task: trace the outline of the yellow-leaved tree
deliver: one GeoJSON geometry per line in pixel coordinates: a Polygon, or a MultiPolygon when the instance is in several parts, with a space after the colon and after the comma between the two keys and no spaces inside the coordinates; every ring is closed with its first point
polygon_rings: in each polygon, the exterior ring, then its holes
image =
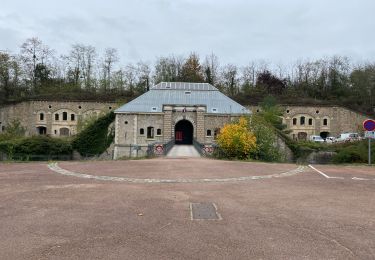
{"type": "Polygon", "coordinates": [[[248,119],[244,117],[241,117],[238,122],[234,123],[227,124],[221,129],[219,134],[217,138],[217,142],[224,154],[228,158],[233,158],[246,159],[250,157],[250,155],[256,151],[256,137],[250,129],[248,119]]]}

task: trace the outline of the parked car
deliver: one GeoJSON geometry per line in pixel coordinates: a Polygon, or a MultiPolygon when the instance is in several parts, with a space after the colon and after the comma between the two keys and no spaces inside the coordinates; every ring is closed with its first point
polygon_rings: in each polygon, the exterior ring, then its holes
{"type": "Polygon", "coordinates": [[[336,138],[334,137],[329,136],[329,138],[328,136],[325,140],[325,142],[330,143],[335,143],[336,142],[336,138]]]}
{"type": "Polygon", "coordinates": [[[309,137],[309,140],[315,142],[325,142],[325,141],[321,136],[313,135],[309,137]]]}
{"type": "Polygon", "coordinates": [[[343,133],[337,138],[337,142],[350,142],[357,141],[361,140],[361,138],[359,134],[357,133],[343,133]]]}

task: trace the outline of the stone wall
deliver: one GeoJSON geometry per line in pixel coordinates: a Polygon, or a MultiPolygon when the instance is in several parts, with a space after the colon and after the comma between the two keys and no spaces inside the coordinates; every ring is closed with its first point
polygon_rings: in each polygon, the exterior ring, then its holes
{"type": "Polygon", "coordinates": [[[79,124],[91,117],[96,117],[103,113],[106,113],[116,108],[117,104],[113,102],[85,102],[73,101],[69,102],[47,101],[28,101],[12,105],[0,107],[0,132],[4,131],[6,126],[12,121],[17,120],[25,127],[27,136],[36,135],[41,133],[52,136],[73,135],[77,133],[79,129],[79,124]]]}
{"type": "MultiPolygon", "coordinates": [[[[342,107],[332,106],[292,106],[282,106],[284,112],[283,117],[283,122],[287,125],[287,129],[291,130],[290,136],[295,139],[307,139],[312,135],[317,135],[326,134],[329,136],[338,136],[342,133],[349,132],[353,132],[362,133],[363,131],[362,122],[369,117],[367,117],[358,113],[342,107]]],[[[252,113],[257,113],[261,110],[258,106],[253,106],[248,108],[254,112],[252,113]]]]}

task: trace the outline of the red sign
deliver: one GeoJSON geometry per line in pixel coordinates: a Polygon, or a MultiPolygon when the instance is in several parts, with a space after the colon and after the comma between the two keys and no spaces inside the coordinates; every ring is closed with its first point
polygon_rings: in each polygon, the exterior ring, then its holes
{"type": "Polygon", "coordinates": [[[371,119],[368,119],[363,122],[363,126],[366,131],[374,131],[375,129],[375,121],[371,119]]]}

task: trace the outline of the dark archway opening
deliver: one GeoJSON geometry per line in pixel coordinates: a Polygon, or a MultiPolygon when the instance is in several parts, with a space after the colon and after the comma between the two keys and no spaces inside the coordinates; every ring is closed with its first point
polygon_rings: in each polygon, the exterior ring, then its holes
{"type": "Polygon", "coordinates": [[[47,128],[43,126],[39,126],[38,128],[37,126],[37,133],[40,135],[46,135],[47,131],[47,128]]]}
{"type": "Polygon", "coordinates": [[[320,135],[323,139],[327,139],[325,138],[329,137],[330,133],[328,132],[321,132],[320,135]]]}
{"type": "Polygon", "coordinates": [[[307,139],[307,133],[305,132],[299,132],[297,136],[299,141],[300,140],[306,141],[307,139]]]}
{"type": "Polygon", "coordinates": [[[60,128],[60,136],[69,136],[70,134],[70,132],[68,128],[60,128]]]}
{"type": "Polygon", "coordinates": [[[187,120],[180,120],[175,126],[175,144],[193,144],[193,131],[194,129],[192,123],[187,120]]]}

